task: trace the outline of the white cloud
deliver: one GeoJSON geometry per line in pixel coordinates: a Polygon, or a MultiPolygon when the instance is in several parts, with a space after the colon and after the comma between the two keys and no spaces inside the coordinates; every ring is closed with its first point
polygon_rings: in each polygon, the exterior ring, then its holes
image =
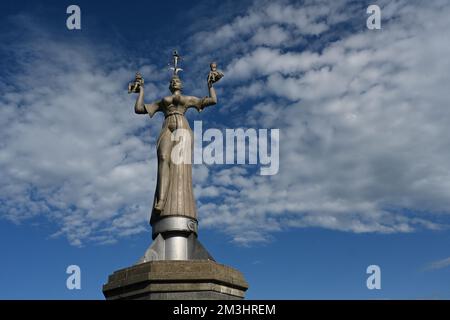
{"type": "Polygon", "coordinates": [[[285,42],[289,39],[289,35],[285,30],[278,26],[275,25],[268,28],[259,28],[249,41],[254,45],[262,45],[279,46],[285,42]]]}
{"type": "MultiPolygon", "coordinates": [[[[133,109],[133,97],[127,95],[126,84],[138,67],[123,60],[119,53],[105,53],[100,56],[90,51],[94,46],[88,44],[59,42],[43,35],[39,40],[28,39],[26,43],[11,44],[7,49],[16,51],[14,57],[18,72],[1,77],[2,97],[0,101],[0,118],[1,216],[17,223],[34,216],[45,215],[58,226],[54,236],[65,235],[73,245],[80,245],[90,240],[106,243],[113,241],[118,237],[142,232],[149,217],[155,174],[154,146],[149,144],[149,130],[156,136],[157,127],[146,128],[147,117],[135,115],[133,109]],[[145,137],[136,133],[145,128],[145,137]]],[[[154,85],[148,80],[148,87],[154,85]]],[[[150,70],[152,66],[142,66],[150,70]]]]}
{"type": "Polygon", "coordinates": [[[239,197],[225,197],[220,204],[211,204],[201,207],[204,224],[216,227],[220,225],[240,243],[261,240],[253,235],[245,237],[249,229],[265,239],[274,231],[290,227],[321,227],[350,232],[411,232],[420,228],[439,229],[448,227],[450,202],[449,131],[448,121],[450,117],[448,85],[450,81],[450,44],[445,33],[450,27],[448,16],[450,8],[442,3],[422,4],[399,1],[394,5],[387,2],[381,4],[385,19],[382,31],[371,31],[363,28],[332,43],[327,44],[319,51],[307,47],[301,51],[253,46],[247,47],[246,54],[231,61],[226,70],[226,92],[231,92],[238,87],[234,103],[245,105],[251,110],[236,126],[247,124],[281,128],[280,174],[273,177],[256,177],[243,173],[225,173],[227,185],[237,187],[239,197]],[[245,90],[255,83],[263,88],[261,95],[250,93],[247,97],[252,99],[256,96],[262,101],[252,108],[247,105],[245,90]],[[246,180],[245,186],[235,183],[240,179],[246,180]]]}
{"type": "Polygon", "coordinates": [[[435,261],[429,264],[426,268],[426,269],[431,270],[436,270],[446,268],[450,266],[450,257],[444,259],[435,261]]]}
{"type": "MultiPolygon", "coordinates": [[[[343,1],[299,5],[263,3],[216,30],[198,33],[191,38],[200,57],[219,52],[229,59],[224,78],[218,86],[221,91],[219,111],[223,105],[234,104],[231,108],[223,108],[218,121],[234,121],[233,127],[249,126],[280,129],[280,170],[278,176],[260,177],[247,167],[195,166],[194,177],[201,226],[224,231],[240,244],[271,240],[271,234],[290,228],[320,227],[350,232],[411,232],[419,228],[438,229],[447,227],[450,210],[449,120],[450,46],[446,32],[450,27],[450,8],[443,2],[423,3],[404,1],[380,2],[383,18],[382,31],[365,30],[365,10],[360,10],[362,17],[354,18],[359,9],[343,1]],[[353,31],[333,28],[342,23],[353,31]]],[[[91,240],[108,244],[119,237],[145,231],[153,195],[156,163],[153,143],[160,125],[146,127],[148,118],[132,114],[133,98],[126,94],[125,85],[137,67],[114,55],[103,61],[93,47],[87,46],[80,50],[63,43],[48,40],[43,46],[32,42],[24,53],[35,52],[32,56],[18,56],[24,70],[0,83],[0,151],[2,216],[18,222],[40,214],[46,215],[59,226],[56,235],[66,235],[75,246],[91,240]]],[[[167,89],[165,84],[146,80],[146,85],[152,87],[153,97],[167,89]]]]}
{"type": "Polygon", "coordinates": [[[248,9],[248,12],[235,18],[230,22],[212,30],[204,31],[199,32],[193,35],[189,42],[193,43],[193,49],[198,50],[201,54],[208,50],[233,50],[237,48],[244,51],[249,48],[244,41],[249,40],[254,44],[260,44],[288,46],[298,43],[301,36],[318,36],[325,32],[331,27],[341,22],[352,9],[352,5],[346,5],[345,1],[322,2],[312,1],[305,1],[301,4],[293,4],[286,1],[255,1],[253,6],[248,9]],[[282,37],[282,39],[276,38],[276,36],[282,37]]]}

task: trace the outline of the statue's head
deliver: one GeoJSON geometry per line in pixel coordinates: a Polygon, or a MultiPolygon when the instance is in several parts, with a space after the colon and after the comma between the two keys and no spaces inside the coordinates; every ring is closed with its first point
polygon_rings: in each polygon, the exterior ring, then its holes
{"type": "Polygon", "coordinates": [[[183,86],[182,83],[182,82],[178,75],[174,75],[170,81],[169,90],[173,93],[176,91],[182,91],[183,86]]]}

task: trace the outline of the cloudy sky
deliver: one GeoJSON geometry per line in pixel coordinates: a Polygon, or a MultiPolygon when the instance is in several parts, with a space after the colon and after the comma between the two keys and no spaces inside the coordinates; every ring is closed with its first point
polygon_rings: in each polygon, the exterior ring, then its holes
{"type": "Polygon", "coordinates": [[[113,270],[133,264],[149,243],[149,217],[156,177],[156,140],[163,118],[133,114],[134,96],[128,95],[125,87],[139,69],[146,80],[146,98],[149,102],[168,93],[170,54],[176,48],[184,56],[182,77],[186,93],[204,97],[207,91],[205,78],[211,61],[217,61],[226,76],[217,85],[219,104],[200,113],[188,111],[189,121],[203,120],[203,128],[275,128],[280,130],[280,170],[275,176],[260,176],[257,165],[194,165],[194,180],[202,240],[218,261],[239,267],[250,281],[249,298],[450,298],[449,282],[450,204],[450,42],[448,38],[450,5],[447,1],[244,1],[237,3],[222,1],[131,3],[80,2],[82,30],[66,29],[66,1],[17,2],[0,5],[0,229],[6,271],[32,260],[52,289],[41,291],[39,277],[30,276],[33,290],[23,293],[24,281],[17,276],[6,280],[0,298],[102,298],[99,286],[113,270]],[[76,293],[64,289],[65,266],[73,263],[86,266],[86,289],[76,293]],[[387,282],[379,292],[369,291],[365,286],[367,265],[379,264],[387,282]],[[366,28],[367,8],[372,3],[381,7],[382,30],[371,30],[366,28]],[[277,267],[299,281],[273,273],[277,267]]]}

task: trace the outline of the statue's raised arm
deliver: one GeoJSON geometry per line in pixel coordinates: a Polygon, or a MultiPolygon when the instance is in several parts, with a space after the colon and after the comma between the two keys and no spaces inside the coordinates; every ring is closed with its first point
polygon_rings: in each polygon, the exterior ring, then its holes
{"type": "Polygon", "coordinates": [[[138,97],[137,97],[134,108],[136,114],[149,114],[151,118],[157,111],[160,111],[160,100],[149,104],[144,104],[144,80],[141,74],[137,71],[134,82],[130,83],[128,86],[128,93],[138,93],[138,97]]]}
{"type": "Polygon", "coordinates": [[[192,96],[187,96],[187,107],[194,107],[200,112],[206,107],[214,105],[218,102],[216,93],[213,84],[218,81],[224,76],[221,72],[217,70],[217,64],[214,62],[210,64],[211,70],[208,75],[207,83],[209,92],[209,97],[200,98],[192,96]]]}

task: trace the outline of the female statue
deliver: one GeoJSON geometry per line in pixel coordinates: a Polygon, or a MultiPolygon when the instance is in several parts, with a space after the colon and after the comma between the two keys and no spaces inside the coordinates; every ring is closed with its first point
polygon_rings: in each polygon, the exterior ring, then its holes
{"type": "MultiPolygon", "coordinates": [[[[197,220],[196,209],[192,183],[192,169],[191,162],[178,164],[171,159],[172,149],[177,142],[173,141],[172,134],[176,129],[186,129],[190,136],[193,143],[193,134],[185,115],[188,108],[194,107],[200,112],[206,107],[218,103],[213,83],[219,80],[223,74],[217,75],[218,71],[212,68],[208,80],[209,97],[200,98],[192,96],[182,95],[182,83],[177,73],[181,70],[177,66],[179,57],[175,52],[173,74],[168,88],[172,94],[150,104],[144,104],[144,81],[141,75],[137,73],[135,82],[129,86],[129,92],[139,92],[135,105],[135,113],[140,114],[148,114],[151,118],[157,112],[163,112],[165,119],[157,143],[158,170],[157,183],[150,223],[152,224],[167,216],[182,216],[197,220]]],[[[185,148],[192,148],[192,144],[188,143],[185,148]]]]}

